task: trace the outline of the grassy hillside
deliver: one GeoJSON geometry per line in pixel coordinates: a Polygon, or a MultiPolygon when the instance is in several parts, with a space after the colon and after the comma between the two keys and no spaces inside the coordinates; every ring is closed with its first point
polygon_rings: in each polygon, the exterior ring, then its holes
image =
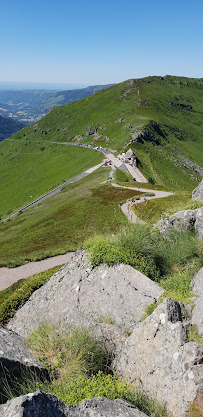
{"type": "Polygon", "coordinates": [[[127,224],[127,219],[120,209],[119,203],[135,196],[140,193],[132,190],[116,189],[109,184],[100,184],[109,176],[109,168],[100,168],[77,183],[71,184],[64,188],[62,192],[30,209],[5,223],[0,223],[0,266],[7,265],[13,266],[29,260],[45,259],[44,258],[69,251],[73,251],[81,247],[85,239],[97,233],[111,233],[121,229],[120,227],[127,224]]]}
{"type": "MultiPolygon", "coordinates": [[[[2,192],[0,214],[8,215],[9,211],[15,211],[56,186],[99,162],[102,158],[101,154],[85,149],[50,143],[54,141],[61,142],[89,143],[110,148],[118,152],[131,148],[135,150],[138,158],[138,166],[153,185],[152,188],[173,190],[177,193],[167,203],[166,209],[172,210],[182,199],[187,205],[191,195],[191,190],[195,188],[201,177],[201,167],[203,160],[203,80],[167,76],[165,77],[149,77],[144,79],[130,80],[75,102],[54,109],[38,122],[25,128],[15,134],[4,143],[0,143],[1,164],[0,172],[1,188],[2,192]]],[[[119,202],[126,200],[128,195],[114,195],[111,187],[106,185],[101,189],[100,183],[106,174],[99,172],[75,185],[70,185],[67,190],[39,205],[13,220],[1,226],[1,256],[3,264],[14,261],[19,263],[27,259],[41,258],[68,250],[73,250],[82,245],[84,238],[88,235],[116,230],[127,221],[118,207],[119,202]],[[105,200],[112,201],[111,205],[104,205],[105,200]]],[[[145,217],[148,206],[140,206],[138,210],[143,218],[152,222],[164,213],[164,200],[160,210],[156,209],[156,203],[151,203],[151,216],[145,217]]]]}
{"type": "Polygon", "coordinates": [[[34,143],[25,139],[17,142],[5,141],[1,144],[0,151],[1,156],[0,163],[0,176],[1,180],[0,195],[0,212],[1,216],[8,215],[33,201],[40,196],[53,189],[64,182],[70,179],[89,168],[101,162],[103,158],[102,154],[96,151],[77,147],[48,143],[46,142],[34,143]]]}
{"type": "Polygon", "coordinates": [[[198,165],[203,166],[203,79],[194,79],[167,76],[163,77],[149,77],[144,79],[132,80],[113,86],[106,90],[98,92],[79,101],[54,109],[40,121],[16,134],[13,138],[18,139],[26,138],[33,142],[38,140],[55,141],[71,141],[97,144],[119,151],[127,149],[130,145],[137,153],[139,166],[145,175],[157,184],[173,189],[183,189],[192,190],[200,179],[200,175],[184,161],[180,159],[181,155],[198,165]]]}
{"type": "MultiPolygon", "coordinates": [[[[70,102],[83,98],[97,91],[108,87],[110,85],[97,85],[84,88],[79,88],[71,90],[66,90],[60,91],[40,89],[6,90],[0,90],[0,115],[7,117],[11,115],[15,120],[22,121],[27,125],[42,118],[51,108],[63,105],[70,102]]],[[[12,134],[18,130],[22,129],[22,126],[14,130],[10,133],[12,134]]]]}

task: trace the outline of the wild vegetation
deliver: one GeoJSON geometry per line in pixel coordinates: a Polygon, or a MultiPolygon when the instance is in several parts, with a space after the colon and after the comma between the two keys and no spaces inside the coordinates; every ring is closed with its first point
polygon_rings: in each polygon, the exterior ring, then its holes
{"type": "Polygon", "coordinates": [[[131,198],[137,194],[134,190],[112,189],[111,184],[100,184],[108,178],[109,168],[101,168],[76,183],[71,184],[64,188],[62,192],[30,209],[16,217],[0,225],[0,239],[1,255],[0,266],[8,266],[12,267],[23,264],[24,262],[32,260],[34,261],[81,248],[85,239],[95,233],[112,233],[119,230],[121,226],[127,224],[127,220],[120,208],[120,203],[126,201],[127,198],[131,198]]]}
{"type": "MultiPolygon", "coordinates": [[[[131,225],[119,232],[114,238],[108,235],[92,237],[85,242],[84,246],[89,252],[89,256],[91,263],[95,266],[104,263],[111,265],[122,263],[128,264],[139,270],[156,282],[165,290],[164,297],[169,297],[178,301],[190,302],[192,295],[190,289],[190,280],[197,270],[198,271],[203,264],[202,252],[203,244],[202,240],[198,240],[192,232],[185,233],[175,231],[166,238],[162,237],[158,231],[147,226],[139,225],[131,225]]],[[[147,314],[151,314],[156,305],[149,307],[147,314]]]]}
{"type": "Polygon", "coordinates": [[[113,400],[119,398],[126,400],[137,406],[141,410],[151,417],[167,417],[167,413],[164,407],[159,404],[144,393],[140,387],[136,389],[131,384],[126,381],[122,382],[111,372],[110,365],[110,353],[105,349],[103,345],[92,336],[88,330],[70,327],[66,331],[59,326],[54,326],[44,323],[35,331],[31,335],[27,340],[28,345],[49,370],[50,379],[41,383],[35,374],[31,373],[23,377],[23,381],[16,381],[15,387],[9,387],[7,394],[9,398],[35,391],[39,389],[52,394],[56,396],[67,404],[73,404],[77,405],[85,399],[102,396],[113,400]]]}

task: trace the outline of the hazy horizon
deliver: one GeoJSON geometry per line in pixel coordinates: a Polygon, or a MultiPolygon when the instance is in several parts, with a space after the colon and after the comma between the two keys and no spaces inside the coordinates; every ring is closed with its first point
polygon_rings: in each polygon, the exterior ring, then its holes
{"type": "Polygon", "coordinates": [[[3,40],[1,47],[1,53],[0,80],[7,82],[23,82],[47,84],[58,84],[76,86],[88,86],[92,85],[118,83],[131,78],[140,78],[152,75],[163,75],[168,74],[198,78],[202,77],[203,61],[202,47],[203,29],[202,23],[203,3],[198,0],[191,1],[187,0],[173,0],[169,2],[145,0],[141,2],[137,0],[105,0],[101,2],[77,0],[73,1],[61,0],[57,3],[52,0],[19,1],[12,0],[1,4],[1,17],[0,35],[3,40]]]}

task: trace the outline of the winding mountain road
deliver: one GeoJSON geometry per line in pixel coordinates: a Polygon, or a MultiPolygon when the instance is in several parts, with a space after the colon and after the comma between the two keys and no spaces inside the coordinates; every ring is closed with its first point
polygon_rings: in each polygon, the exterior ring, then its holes
{"type": "MultiPolygon", "coordinates": [[[[23,212],[34,206],[51,197],[61,192],[64,187],[72,183],[78,182],[80,180],[86,176],[90,174],[96,170],[100,167],[104,165],[104,159],[103,162],[94,166],[82,173],[73,178],[57,187],[51,191],[40,197],[29,204],[23,207],[16,212],[6,218],[2,220],[4,222],[17,216],[19,212],[19,211],[23,212]]],[[[119,167],[122,165],[121,161],[116,157],[113,154],[111,150],[97,146],[77,144],[70,142],[51,142],[51,143],[63,145],[82,147],[94,150],[96,150],[103,153],[107,159],[111,160],[114,166],[119,167]]],[[[144,178],[144,176],[140,173],[140,177],[138,174],[137,181],[140,181],[141,176],[144,178]]],[[[134,172],[130,174],[136,178],[136,173],[134,172]]],[[[140,171],[136,168],[139,173],[140,171]]],[[[147,183],[147,179],[146,181],[142,180],[147,183]]]]}
{"type": "Polygon", "coordinates": [[[112,186],[127,189],[138,191],[145,193],[145,194],[140,197],[140,200],[135,200],[133,203],[132,200],[129,200],[122,205],[121,208],[122,211],[126,216],[131,223],[144,224],[145,224],[145,222],[139,219],[136,215],[132,209],[133,205],[141,203],[148,200],[161,198],[165,198],[169,196],[174,195],[174,193],[161,191],[148,189],[143,188],[131,187],[121,186],[116,184],[112,184],[112,186]],[[153,196],[146,196],[144,195],[148,193],[152,193],[155,195],[153,196]]]}

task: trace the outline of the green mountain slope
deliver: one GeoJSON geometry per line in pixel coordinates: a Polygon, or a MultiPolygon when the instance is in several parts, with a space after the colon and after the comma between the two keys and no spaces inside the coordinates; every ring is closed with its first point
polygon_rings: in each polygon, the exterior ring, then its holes
{"type": "MultiPolygon", "coordinates": [[[[11,115],[16,118],[16,120],[20,121],[27,125],[36,121],[43,117],[48,111],[54,107],[60,106],[65,104],[76,100],[81,99],[92,94],[97,91],[101,90],[110,86],[111,85],[97,85],[84,88],[80,88],[71,90],[58,91],[50,90],[39,89],[13,90],[0,90],[0,115],[7,117],[11,115]]],[[[19,130],[23,127],[21,126],[18,130],[19,130]]]]}
{"type": "Polygon", "coordinates": [[[202,172],[194,163],[199,166],[203,166],[203,79],[193,79],[168,76],[163,77],[149,77],[144,79],[132,80],[116,85],[73,103],[53,109],[45,117],[35,124],[24,129],[13,137],[14,140],[25,139],[32,141],[56,141],[60,142],[69,141],[96,144],[113,149],[119,152],[130,147],[136,151],[138,159],[138,165],[145,175],[157,184],[173,189],[185,189],[192,190],[200,179],[202,172]]]}
{"type": "MultiPolygon", "coordinates": [[[[131,148],[135,150],[138,158],[138,166],[148,179],[156,185],[176,191],[170,202],[172,210],[180,202],[188,202],[191,198],[191,193],[200,179],[203,159],[203,79],[198,80],[166,76],[165,78],[151,77],[139,80],[130,80],[94,94],[81,100],[54,109],[38,122],[23,129],[7,140],[0,143],[0,192],[0,213],[5,217],[11,212],[18,210],[24,205],[70,178],[101,161],[102,154],[93,150],[59,144],[61,142],[89,143],[113,149],[117,152],[131,148]]],[[[0,245],[1,249],[1,265],[9,265],[20,264],[30,259],[39,259],[81,247],[86,237],[99,233],[108,233],[117,232],[127,221],[118,204],[133,196],[133,192],[127,196],[124,189],[114,191],[110,184],[100,185],[109,176],[109,168],[102,168],[75,184],[68,185],[62,192],[1,225],[0,245]]],[[[163,211],[163,201],[160,216],[163,211]]]]}
{"type": "Polygon", "coordinates": [[[89,168],[102,162],[103,156],[100,152],[93,150],[44,142],[36,143],[29,141],[11,141],[7,140],[2,142],[0,149],[0,184],[0,214],[5,217],[35,200],[39,197],[50,191],[89,168]]]}

